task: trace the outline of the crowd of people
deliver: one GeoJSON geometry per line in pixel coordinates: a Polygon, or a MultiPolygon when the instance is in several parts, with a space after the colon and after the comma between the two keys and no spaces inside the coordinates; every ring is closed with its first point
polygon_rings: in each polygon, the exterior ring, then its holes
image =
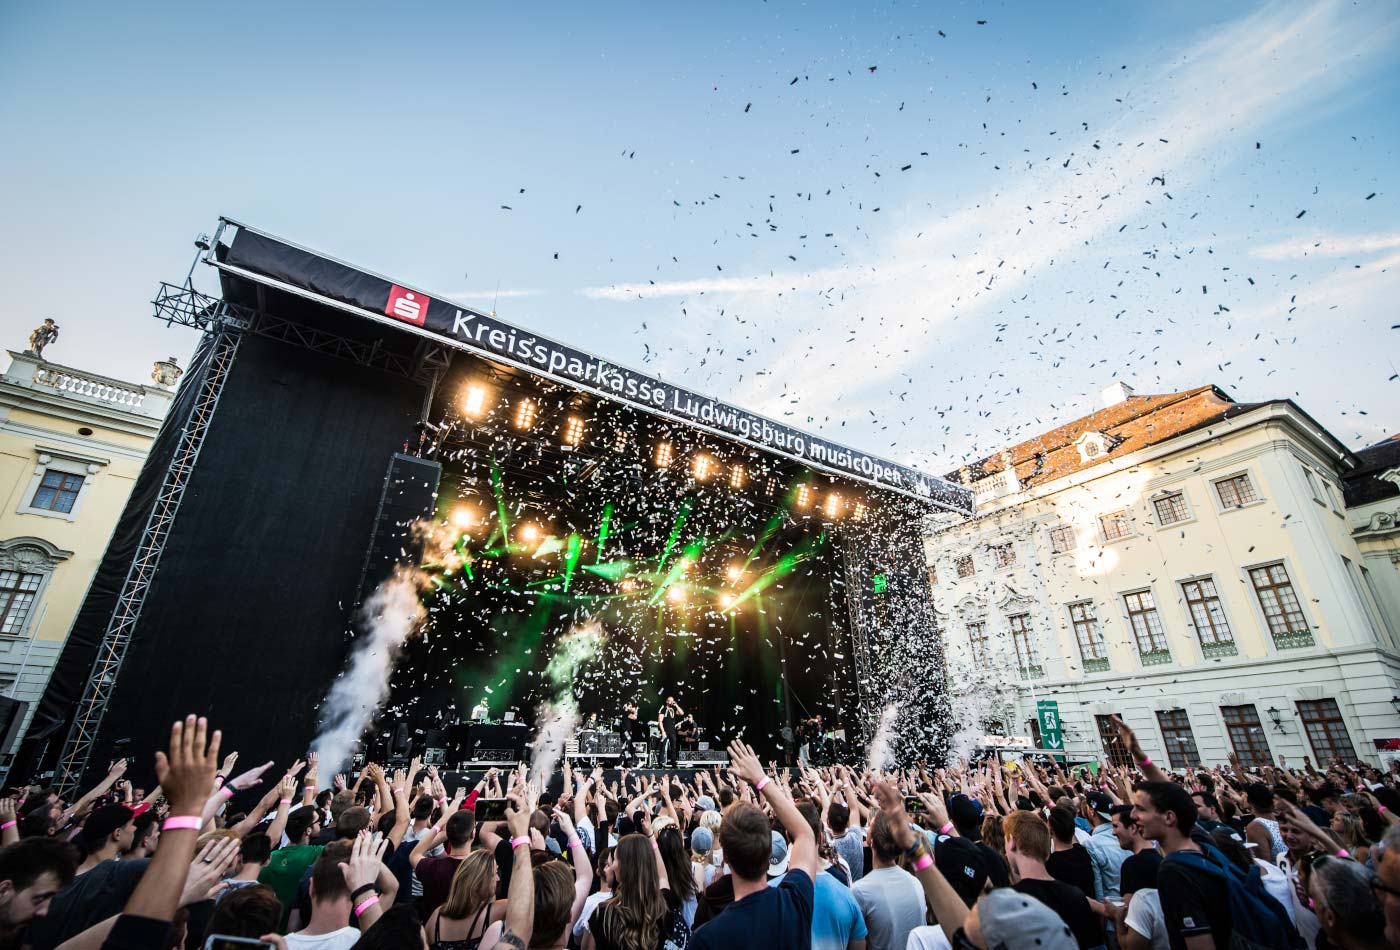
{"type": "Polygon", "coordinates": [[[1400,947],[1400,798],[1396,774],[1353,763],[1251,768],[1239,763],[1168,773],[1146,756],[1129,726],[1118,724],[1132,766],[990,761],[882,772],[840,765],[769,768],[741,741],[730,743],[728,767],[679,776],[563,770],[561,776],[489,771],[473,786],[449,790],[435,768],[365,766],[355,775],[321,775],[314,755],[277,774],[269,763],[239,772],[235,753],[220,759],[220,734],[193,716],[173,725],[167,751],[156,755],[154,789],[134,788],[118,761],[103,781],[70,805],[46,787],[11,788],[0,803],[0,942],[36,950],[167,950],[262,945],[268,950],[478,950],[533,948],[644,950],[1027,948],[1058,948],[1400,947]]]}

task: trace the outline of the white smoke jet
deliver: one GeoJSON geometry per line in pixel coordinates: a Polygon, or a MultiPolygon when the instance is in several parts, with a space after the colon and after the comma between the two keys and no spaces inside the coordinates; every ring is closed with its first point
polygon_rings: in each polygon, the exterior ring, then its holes
{"type": "Polygon", "coordinates": [[[553,702],[546,702],[541,706],[529,775],[530,781],[546,781],[552,776],[563,753],[566,741],[574,733],[578,720],[578,710],[572,696],[553,702]]]}
{"type": "Polygon", "coordinates": [[[895,735],[896,721],[900,710],[898,703],[891,703],[883,709],[875,735],[868,748],[866,768],[870,771],[887,771],[895,766],[892,744],[895,735]]]}
{"type": "Polygon", "coordinates": [[[546,676],[556,687],[555,698],[541,706],[537,723],[537,735],[533,749],[530,773],[530,780],[547,780],[554,772],[568,739],[574,733],[579,717],[572,684],[578,670],[597,655],[605,639],[601,625],[597,621],[591,620],[574,626],[558,642],[546,669],[546,676]]]}
{"type": "Polygon", "coordinates": [[[425,618],[426,613],[417,595],[424,575],[415,569],[400,567],[387,579],[378,585],[357,614],[357,624],[366,630],[355,641],[345,670],[332,685],[321,707],[321,728],[311,747],[319,756],[323,774],[340,771],[349,760],[354,745],[377,717],[388,694],[391,675],[396,661],[407,638],[425,618]]]}

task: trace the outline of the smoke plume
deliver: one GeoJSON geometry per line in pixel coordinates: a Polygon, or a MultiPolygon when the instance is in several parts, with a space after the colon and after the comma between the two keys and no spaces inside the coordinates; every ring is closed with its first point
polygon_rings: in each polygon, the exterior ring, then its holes
{"type": "Polygon", "coordinates": [[[424,575],[416,569],[400,567],[376,588],[358,612],[355,624],[365,630],[355,641],[345,670],[332,685],[321,707],[321,728],[311,747],[319,756],[322,774],[340,771],[349,761],[353,747],[377,716],[387,696],[394,665],[407,638],[425,618],[426,614],[417,594],[424,575]]]}
{"type": "Polygon", "coordinates": [[[898,703],[891,703],[882,711],[877,730],[868,748],[866,770],[875,771],[887,771],[895,765],[892,745],[896,730],[896,722],[899,712],[898,703]]]}
{"type": "Polygon", "coordinates": [[[563,753],[565,744],[576,728],[579,715],[573,691],[573,680],[579,669],[597,655],[605,639],[601,626],[596,620],[573,626],[558,642],[546,669],[546,676],[555,688],[555,697],[541,706],[530,771],[530,780],[546,779],[552,775],[563,753]]]}

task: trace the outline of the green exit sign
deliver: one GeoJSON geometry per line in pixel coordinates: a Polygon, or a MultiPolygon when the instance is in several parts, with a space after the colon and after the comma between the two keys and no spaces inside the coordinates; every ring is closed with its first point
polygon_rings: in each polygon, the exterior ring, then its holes
{"type": "Polygon", "coordinates": [[[873,591],[878,594],[882,594],[886,592],[888,584],[888,580],[886,575],[882,573],[878,573],[873,576],[873,591]]]}

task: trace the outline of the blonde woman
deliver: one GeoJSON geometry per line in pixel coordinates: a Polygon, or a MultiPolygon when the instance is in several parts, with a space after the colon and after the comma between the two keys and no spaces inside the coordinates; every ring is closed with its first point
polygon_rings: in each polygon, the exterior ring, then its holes
{"type": "MultiPolygon", "coordinates": [[[[710,863],[716,868],[723,868],[723,853],[720,843],[719,833],[723,820],[722,812],[707,810],[701,816],[699,825],[710,832],[713,844],[709,857],[710,863]]],[[[721,876],[724,872],[720,871],[714,877],[721,876]]]]}
{"type": "Polygon", "coordinates": [[[1353,858],[1364,865],[1367,860],[1369,849],[1373,843],[1366,834],[1361,820],[1357,815],[1340,810],[1331,819],[1330,828],[1340,839],[1353,858]]]}
{"type": "Polygon", "coordinates": [[[478,851],[470,854],[460,863],[452,878],[447,899],[430,917],[425,928],[430,938],[430,950],[476,950],[489,925],[504,917],[506,901],[495,901],[498,881],[496,863],[492,851],[478,851]]]}
{"type": "Polygon", "coordinates": [[[710,860],[715,844],[714,833],[702,823],[691,834],[690,844],[692,877],[697,891],[702,892],[721,875],[720,868],[710,860]]]}

